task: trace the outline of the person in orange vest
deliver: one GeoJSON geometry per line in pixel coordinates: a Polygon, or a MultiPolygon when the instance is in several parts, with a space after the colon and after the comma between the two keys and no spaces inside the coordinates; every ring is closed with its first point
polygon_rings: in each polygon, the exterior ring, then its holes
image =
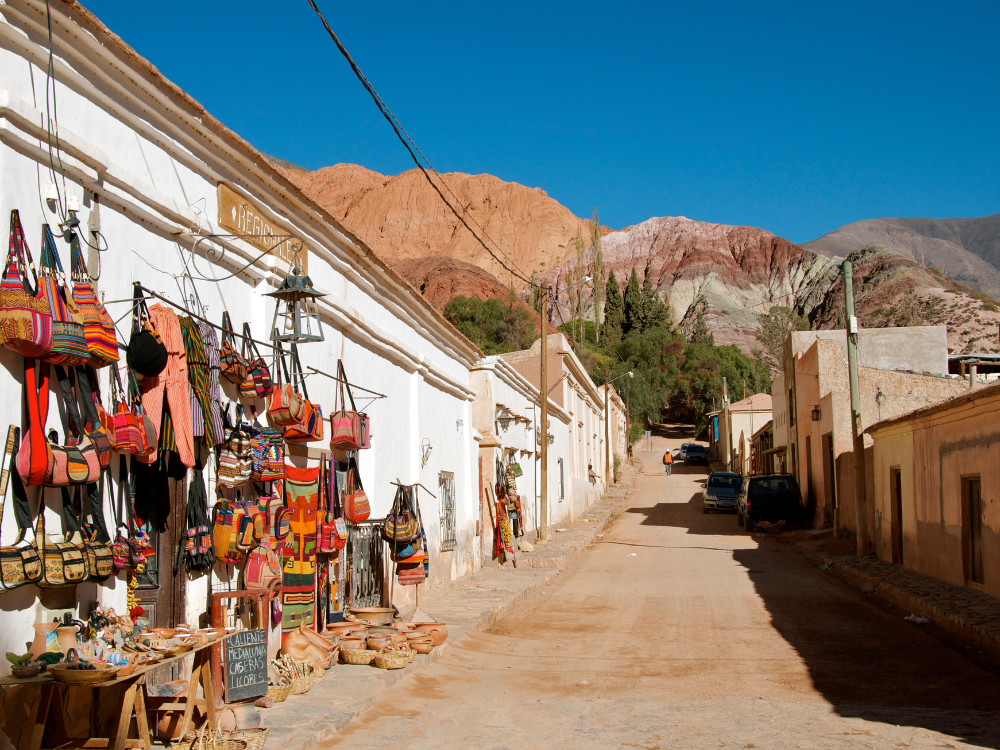
{"type": "Polygon", "coordinates": [[[665,466],[667,475],[671,475],[672,471],[672,466],[673,460],[671,451],[668,449],[663,456],[663,462],[665,466]]]}

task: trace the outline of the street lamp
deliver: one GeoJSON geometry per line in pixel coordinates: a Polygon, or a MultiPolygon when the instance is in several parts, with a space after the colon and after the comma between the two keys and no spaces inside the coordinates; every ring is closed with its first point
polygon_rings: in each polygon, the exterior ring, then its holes
{"type": "Polygon", "coordinates": [[[271,339],[276,342],[289,342],[293,344],[322,341],[324,337],[316,300],[326,295],[315,289],[309,276],[301,275],[298,265],[298,254],[297,249],[294,255],[292,273],[286,277],[276,291],[263,295],[275,298],[276,304],[272,324],[271,339]],[[282,321],[279,328],[279,317],[282,321]]]}
{"type": "Polygon", "coordinates": [[[505,407],[499,406],[497,412],[496,420],[505,433],[508,429],[510,424],[513,420],[513,416],[505,407]]]}
{"type": "Polygon", "coordinates": [[[606,455],[605,462],[605,487],[610,486],[610,451],[609,428],[609,398],[610,384],[626,376],[630,379],[634,379],[634,373],[629,371],[612,379],[610,377],[610,372],[606,370],[605,379],[605,402],[604,406],[605,436],[605,451],[606,455]]]}

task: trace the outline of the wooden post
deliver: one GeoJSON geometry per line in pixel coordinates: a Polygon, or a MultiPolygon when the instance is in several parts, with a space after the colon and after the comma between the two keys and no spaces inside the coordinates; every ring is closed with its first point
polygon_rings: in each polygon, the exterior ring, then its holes
{"type": "Polygon", "coordinates": [[[543,285],[542,290],[541,324],[540,401],[540,459],[541,463],[540,472],[541,491],[540,496],[540,518],[538,524],[538,537],[540,541],[546,541],[548,537],[547,525],[548,521],[548,502],[547,469],[548,447],[547,362],[547,324],[549,297],[550,289],[549,285],[543,285]]]}
{"type": "Polygon", "coordinates": [[[860,558],[868,555],[868,543],[864,443],[861,413],[861,399],[859,382],[857,349],[859,333],[854,304],[852,270],[851,262],[845,260],[842,267],[844,277],[847,324],[847,347],[854,452],[855,517],[857,529],[857,544],[856,553],[860,558]]]}

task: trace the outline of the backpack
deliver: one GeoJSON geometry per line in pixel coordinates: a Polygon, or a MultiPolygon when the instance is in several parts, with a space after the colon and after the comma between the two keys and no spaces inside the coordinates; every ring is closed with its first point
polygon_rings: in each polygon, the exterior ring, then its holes
{"type": "Polygon", "coordinates": [[[213,508],[212,515],[212,535],[214,556],[216,560],[227,564],[235,564],[241,561],[243,557],[243,552],[237,545],[236,535],[234,531],[234,504],[220,496],[213,508]]]}

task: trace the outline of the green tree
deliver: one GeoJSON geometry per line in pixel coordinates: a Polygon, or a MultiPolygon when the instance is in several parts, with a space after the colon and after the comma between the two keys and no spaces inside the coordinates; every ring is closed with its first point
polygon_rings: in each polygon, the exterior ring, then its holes
{"type": "Polygon", "coordinates": [[[534,316],[526,305],[513,294],[504,299],[495,298],[484,301],[478,297],[467,298],[460,296],[449,301],[444,308],[444,315],[460,332],[472,341],[487,355],[499,354],[527,349],[538,337],[534,316]]]}
{"type": "Polygon", "coordinates": [[[647,274],[644,280],[642,288],[643,331],[668,326],[671,321],[670,311],[653,286],[650,276],[647,274]]]}
{"type": "Polygon", "coordinates": [[[633,267],[624,297],[624,319],[623,336],[640,334],[643,326],[642,315],[642,297],[635,267],[633,267]]]}
{"type": "Polygon", "coordinates": [[[774,373],[783,369],[784,349],[784,344],[790,333],[794,331],[808,330],[810,326],[807,318],[796,313],[793,309],[782,306],[772,306],[768,312],[758,316],[759,327],[755,333],[755,337],[761,348],[754,350],[755,357],[774,373]]]}
{"type": "Polygon", "coordinates": [[[714,346],[714,336],[706,323],[703,309],[697,315],[689,339],[690,344],[702,344],[714,346]]]}
{"type": "Polygon", "coordinates": [[[605,295],[606,300],[603,325],[606,342],[615,343],[621,340],[625,321],[624,302],[621,291],[613,270],[610,270],[608,277],[605,295]]]}

